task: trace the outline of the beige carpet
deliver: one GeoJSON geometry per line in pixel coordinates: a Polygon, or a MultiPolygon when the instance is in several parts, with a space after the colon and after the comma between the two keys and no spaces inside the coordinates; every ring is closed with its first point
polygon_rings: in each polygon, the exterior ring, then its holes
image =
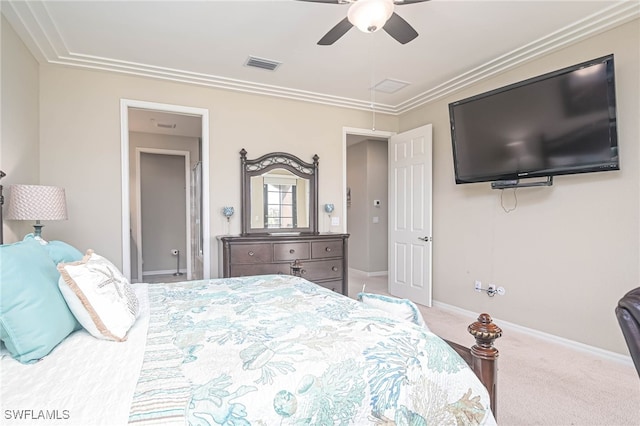
{"type": "MultiPolygon", "coordinates": [[[[498,382],[498,399],[497,420],[500,425],[551,425],[555,426],[572,425],[640,425],[640,379],[634,367],[570,348],[557,343],[534,338],[520,332],[503,328],[503,337],[497,340],[496,345],[500,352],[498,382]]],[[[467,325],[474,321],[466,316],[437,307],[428,308],[420,306],[423,317],[433,332],[447,339],[469,346],[474,343],[473,338],[466,332],[467,325]]],[[[349,280],[349,295],[354,298],[366,283],[366,292],[387,294],[387,277],[369,277],[351,272],[349,280]]]]}

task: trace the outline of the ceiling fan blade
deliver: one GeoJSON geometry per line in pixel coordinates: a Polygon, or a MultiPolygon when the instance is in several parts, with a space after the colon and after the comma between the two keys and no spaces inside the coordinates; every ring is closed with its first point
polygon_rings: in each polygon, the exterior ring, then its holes
{"type": "MultiPolygon", "coordinates": [[[[344,3],[344,1],[340,0],[297,0],[300,1],[310,2],[323,3],[328,3],[337,4],[344,3]]],[[[421,1],[427,1],[425,0],[418,0],[421,1]]]]}
{"type": "Polygon", "coordinates": [[[383,28],[388,34],[402,44],[406,44],[416,38],[418,34],[414,28],[406,21],[394,12],[386,23],[383,28]]]}
{"type": "MultiPolygon", "coordinates": [[[[410,4],[423,2],[430,1],[428,0],[395,0],[394,3],[396,5],[410,4]]],[[[307,0],[302,0],[305,1],[309,1],[307,0]]]]}
{"type": "Polygon", "coordinates": [[[331,45],[344,35],[347,31],[354,26],[349,22],[348,18],[344,18],[328,32],[322,38],[317,44],[320,45],[331,45]]]}

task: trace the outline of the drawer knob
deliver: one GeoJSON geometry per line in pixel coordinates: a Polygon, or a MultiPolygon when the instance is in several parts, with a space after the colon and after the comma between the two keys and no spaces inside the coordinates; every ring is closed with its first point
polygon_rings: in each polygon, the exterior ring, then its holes
{"type": "Polygon", "coordinates": [[[325,250],[327,252],[331,252],[331,248],[330,247],[326,247],[325,250]]]}
{"type": "Polygon", "coordinates": [[[254,252],[253,251],[249,251],[248,254],[250,256],[254,256],[254,252]]]}
{"type": "Polygon", "coordinates": [[[289,252],[291,254],[295,253],[295,250],[294,249],[290,249],[289,252]]]}
{"type": "Polygon", "coordinates": [[[338,267],[334,266],[332,267],[332,271],[337,272],[338,271],[338,267]]]}
{"type": "Polygon", "coordinates": [[[307,272],[306,270],[302,269],[300,272],[301,275],[305,275],[307,272]]]}

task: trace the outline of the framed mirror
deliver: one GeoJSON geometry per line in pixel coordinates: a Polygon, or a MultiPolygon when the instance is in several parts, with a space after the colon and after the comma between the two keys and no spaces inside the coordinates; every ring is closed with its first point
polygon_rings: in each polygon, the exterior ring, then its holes
{"type": "Polygon", "coordinates": [[[318,156],[314,154],[312,163],[308,163],[291,154],[280,152],[273,152],[252,160],[247,159],[247,152],[244,148],[240,151],[241,167],[241,209],[242,235],[257,234],[282,234],[318,233],[318,156]]]}

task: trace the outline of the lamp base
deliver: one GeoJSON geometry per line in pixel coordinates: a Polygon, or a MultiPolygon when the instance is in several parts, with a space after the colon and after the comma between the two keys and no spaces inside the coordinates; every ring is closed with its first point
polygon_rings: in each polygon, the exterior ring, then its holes
{"type": "Polygon", "coordinates": [[[33,225],[34,229],[34,237],[39,238],[41,238],[42,230],[42,228],[45,226],[41,224],[39,220],[35,222],[37,223],[33,225]]]}

